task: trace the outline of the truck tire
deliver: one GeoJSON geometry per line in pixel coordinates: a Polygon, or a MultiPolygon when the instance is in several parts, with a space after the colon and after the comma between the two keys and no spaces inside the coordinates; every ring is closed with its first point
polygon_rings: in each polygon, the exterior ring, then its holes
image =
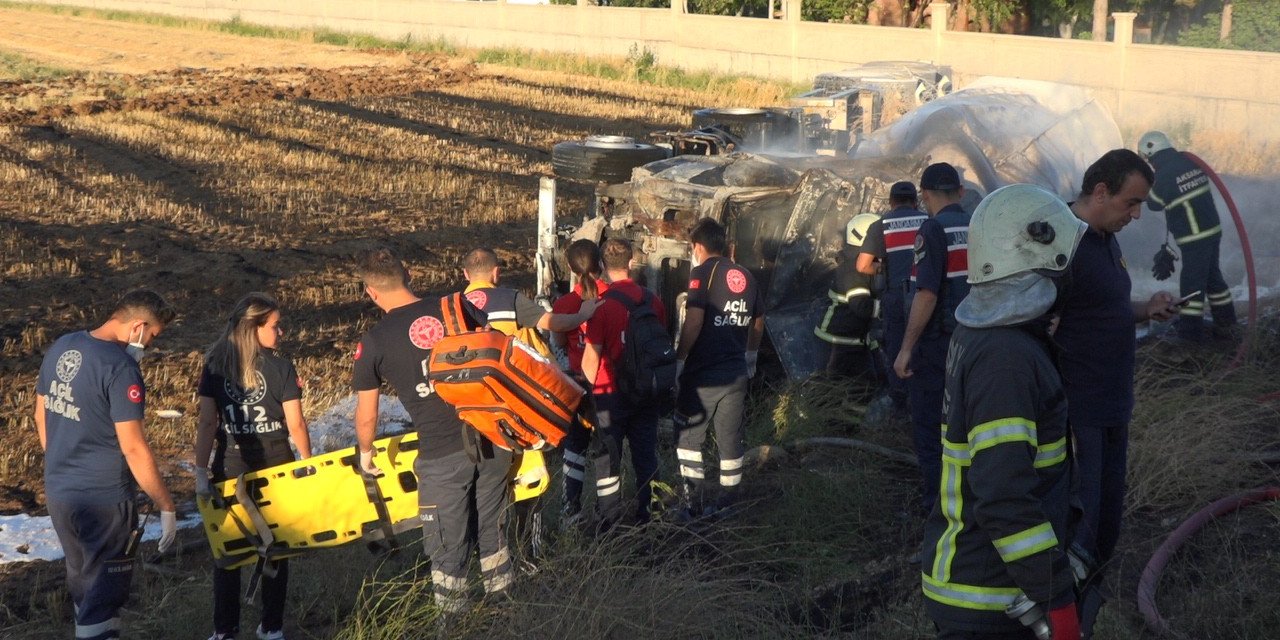
{"type": "Polygon", "coordinates": [[[604,182],[610,184],[620,184],[629,181],[634,168],[669,157],[669,150],[663,147],[635,142],[633,138],[618,136],[592,136],[582,140],[561,142],[554,146],[552,152],[552,165],[556,177],[593,182],[604,182]]]}

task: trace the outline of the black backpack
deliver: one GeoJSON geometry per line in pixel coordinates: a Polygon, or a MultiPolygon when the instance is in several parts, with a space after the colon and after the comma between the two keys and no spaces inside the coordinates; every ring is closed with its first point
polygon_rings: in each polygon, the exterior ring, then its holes
{"type": "Polygon", "coordinates": [[[632,400],[646,400],[658,398],[671,393],[676,384],[676,354],[671,336],[659,319],[654,306],[655,295],[644,289],[642,299],[637,303],[620,291],[606,290],[604,296],[622,304],[628,311],[627,325],[623,337],[623,349],[621,361],[616,363],[615,370],[620,391],[632,400]]]}

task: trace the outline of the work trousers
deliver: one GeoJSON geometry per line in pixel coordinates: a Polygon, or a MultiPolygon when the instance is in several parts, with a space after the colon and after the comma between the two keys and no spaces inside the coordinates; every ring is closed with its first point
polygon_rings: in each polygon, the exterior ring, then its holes
{"type": "MultiPolygon", "coordinates": [[[[512,501],[510,505],[510,519],[511,539],[510,548],[517,553],[518,557],[529,559],[541,557],[544,550],[542,515],[542,500],[540,495],[517,502],[512,501]]],[[[518,466],[513,455],[513,471],[518,466]]]]}
{"type": "Polygon", "coordinates": [[[437,458],[418,458],[413,466],[419,480],[420,517],[423,527],[423,545],[432,567],[433,592],[438,606],[450,613],[461,611],[466,605],[467,580],[472,553],[478,551],[485,592],[500,592],[511,585],[513,577],[512,564],[506,538],[506,510],[509,500],[507,481],[512,459],[511,453],[483,441],[476,452],[461,451],[437,458]]]}
{"type": "MultiPolygon", "coordinates": [[[[247,473],[294,461],[293,453],[286,439],[274,439],[260,447],[244,450],[234,444],[222,445],[215,453],[211,480],[216,483],[247,473]]],[[[215,567],[213,571],[214,608],[213,615],[215,633],[234,634],[239,633],[241,610],[241,568],[223,569],[215,567]]],[[[260,623],[265,632],[282,630],[287,593],[289,570],[287,560],[279,560],[270,563],[263,573],[258,588],[261,595],[262,615],[260,623]]]]}
{"type": "Polygon", "coordinates": [[[687,374],[681,382],[674,421],[678,463],[684,484],[691,489],[700,489],[705,477],[703,447],[709,427],[714,428],[719,457],[719,479],[721,488],[732,491],[741,484],[745,450],[745,436],[744,413],[748,379],[743,375],[726,384],[706,384],[687,374]]]}
{"type": "Polygon", "coordinates": [[[561,443],[563,455],[562,475],[563,479],[563,489],[562,512],[568,516],[581,512],[581,499],[587,463],[587,455],[592,436],[592,432],[583,421],[588,420],[594,425],[596,419],[594,405],[588,395],[579,411],[579,415],[575,418],[561,443]]]}
{"type": "Polygon", "coordinates": [[[896,408],[901,409],[907,408],[907,381],[898,377],[892,366],[898,356],[904,337],[906,322],[903,306],[904,298],[900,287],[890,286],[883,295],[881,306],[883,333],[881,348],[886,368],[886,386],[896,408]]]}
{"type": "Polygon", "coordinates": [[[1100,567],[1104,567],[1113,554],[1120,534],[1126,489],[1128,425],[1104,427],[1072,425],[1072,433],[1078,479],[1077,486],[1078,497],[1083,510],[1083,519],[1075,533],[1074,540],[1095,557],[1100,567]]]}
{"type": "Polygon", "coordinates": [[[928,337],[922,337],[916,345],[912,354],[910,365],[913,375],[906,379],[913,430],[913,441],[921,474],[921,505],[924,513],[928,513],[937,501],[941,476],[941,428],[945,382],[946,358],[950,337],[947,332],[928,337]]]}
{"type": "Polygon", "coordinates": [[[647,520],[651,494],[651,482],[657,478],[659,462],[657,452],[657,425],[658,415],[656,402],[634,402],[617,394],[594,395],[596,411],[596,441],[593,454],[593,461],[596,471],[596,513],[600,522],[605,526],[620,521],[624,515],[621,487],[624,439],[629,446],[635,479],[635,517],[641,521],[647,520]]]}
{"type": "Polygon", "coordinates": [[[135,559],[125,553],[132,530],[136,527],[136,508],[132,500],[108,505],[85,505],[49,500],[48,508],[52,523],[64,553],[67,573],[67,585],[75,610],[75,637],[79,640],[93,640],[121,637],[118,611],[128,600],[135,559]]]}
{"type": "Polygon", "coordinates": [[[1201,294],[1182,307],[1175,325],[1179,336],[1188,340],[1199,341],[1204,339],[1204,326],[1203,321],[1206,295],[1214,326],[1232,326],[1237,320],[1230,290],[1222,274],[1219,264],[1221,234],[1179,246],[1182,256],[1182,269],[1180,275],[1180,290],[1182,297],[1201,290],[1201,294]]]}

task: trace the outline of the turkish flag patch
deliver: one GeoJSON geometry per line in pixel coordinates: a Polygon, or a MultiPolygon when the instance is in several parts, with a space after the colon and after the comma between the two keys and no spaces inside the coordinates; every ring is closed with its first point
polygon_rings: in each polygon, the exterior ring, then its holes
{"type": "Polygon", "coordinates": [[[362,353],[362,343],[358,343],[353,358],[355,360],[360,360],[362,353]]]}
{"type": "Polygon", "coordinates": [[[689,286],[690,289],[699,289],[701,286],[701,279],[691,279],[689,286]]]}
{"type": "Polygon", "coordinates": [[[129,400],[134,403],[140,403],[143,401],[144,393],[141,385],[135,384],[128,387],[126,394],[129,400]]]}

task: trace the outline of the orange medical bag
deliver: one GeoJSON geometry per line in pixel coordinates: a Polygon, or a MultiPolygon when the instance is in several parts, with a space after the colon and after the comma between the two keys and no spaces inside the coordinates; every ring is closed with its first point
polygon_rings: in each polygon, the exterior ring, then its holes
{"type": "Polygon", "coordinates": [[[514,338],[493,330],[468,331],[463,321],[462,295],[452,295],[441,299],[446,335],[434,345],[430,360],[428,377],[436,393],[456,410],[460,418],[477,430],[495,445],[512,451],[539,450],[557,446],[568,431],[584,394],[583,390],[552,361],[514,338]]]}

